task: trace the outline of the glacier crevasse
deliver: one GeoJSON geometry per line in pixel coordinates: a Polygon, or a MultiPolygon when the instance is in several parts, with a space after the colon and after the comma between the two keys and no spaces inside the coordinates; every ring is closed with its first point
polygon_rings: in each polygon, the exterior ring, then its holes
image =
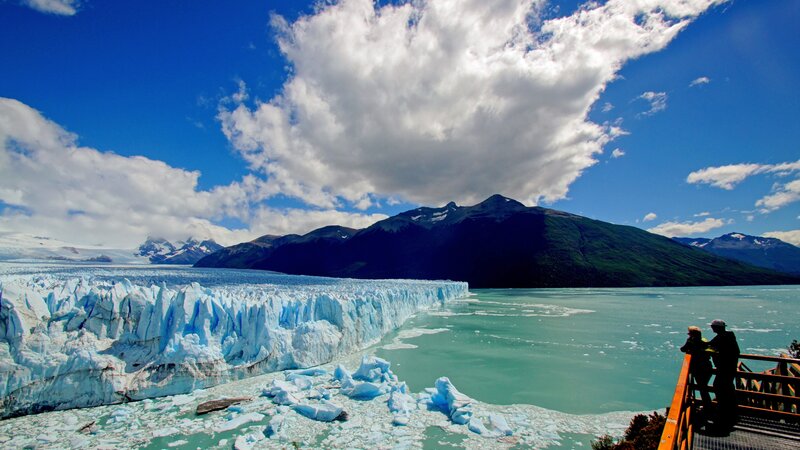
{"type": "Polygon", "coordinates": [[[399,280],[358,281],[319,285],[232,285],[210,289],[195,283],[181,287],[135,284],[125,279],[115,281],[77,277],[67,279],[43,276],[0,279],[0,418],[50,410],[100,405],[181,393],[267,372],[315,366],[376,343],[384,334],[398,327],[413,314],[468,294],[467,283],[399,280]]]}

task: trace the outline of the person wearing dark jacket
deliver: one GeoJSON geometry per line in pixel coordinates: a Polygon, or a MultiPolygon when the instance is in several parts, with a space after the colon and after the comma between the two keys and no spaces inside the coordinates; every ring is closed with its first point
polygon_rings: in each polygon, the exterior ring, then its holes
{"type": "Polygon", "coordinates": [[[740,350],[734,333],[726,330],[726,324],[723,320],[717,319],[712,321],[710,325],[716,336],[709,342],[709,346],[712,351],[712,358],[717,372],[713,384],[715,394],[717,402],[717,411],[715,424],[719,429],[728,430],[734,425],[736,419],[736,397],[734,381],[737,369],[740,350]]]}
{"type": "Polygon", "coordinates": [[[702,401],[704,414],[710,414],[712,410],[711,398],[708,390],[709,382],[712,372],[712,366],[709,358],[710,354],[707,350],[709,345],[708,341],[702,338],[702,333],[700,328],[696,326],[688,326],[688,337],[685,343],[680,349],[683,352],[691,355],[690,373],[694,379],[694,383],[701,387],[700,393],[702,401]]]}

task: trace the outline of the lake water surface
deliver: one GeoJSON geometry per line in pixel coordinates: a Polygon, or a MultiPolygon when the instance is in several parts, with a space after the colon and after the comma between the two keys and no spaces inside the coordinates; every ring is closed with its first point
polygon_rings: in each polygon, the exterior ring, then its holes
{"type": "Polygon", "coordinates": [[[714,337],[707,323],[716,318],[723,318],[735,333],[743,353],[778,355],[794,339],[800,339],[800,286],[769,287],[700,287],[682,288],[474,290],[474,297],[446,305],[443,310],[417,316],[383,342],[376,354],[393,362],[394,371],[415,390],[428,386],[438,376],[447,375],[461,391],[477,399],[494,404],[526,403],[569,413],[590,414],[621,410],[663,409],[671,400],[683,356],[679,349],[685,340],[687,325],[699,325],[708,339],[714,337]]]}
{"type": "MultiPolygon", "coordinates": [[[[384,398],[362,403],[339,395],[333,398],[352,414],[350,422],[323,424],[288,413],[286,426],[293,439],[306,446],[360,448],[394,447],[403,448],[586,448],[598,433],[622,431],[633,413],[661,410],[670,402],[683,356],[678,349],[685,340],[687,325],[700,325],[706,338],[714,337],[707,324],[714,318],[724,318],[737,336],[743,353],[778,355],[794,339],[800,339],[800,286],[755,287],[642,288],[626,289],[534,289],[474,290],[471,297],[448,303],[441,309],[420,313],[367,351],[390,361],[395,374],[416,394],[433,386],[437,378],[446,375],[461,392],[479,401],[475,410],[502,414],[513,427],[515,442],[484,438],[450,423],[442,413],[420,412],[408,427],[393,427],[384,398]]],[[[92,446],[166,448],[230,448],[237,437],[260,432],[276,412],[269,399],[259,397],[262,387],[284,375],[269,374],[183,395],[126,404],[48,413],[0,421],[0,446],[23,433],[43,448],[92,446]],[[196,417],[193,410],[199,402],[224,396],[253,396],[238,414],[257,411],[263,417],[237,429],[229,429],[230,413],[222,412],[196,417]],[[95,423],[98,431],[91,436],[75,431],[88,422],[95,423]]],[[[128,278],[137,283],[184,284],[193,281],[220,288],[234,284],[336,284],[342,280],[270,275],[263,272],[172,268],[77,268],[4,266],[5,277],[45,272],[66,277],[128,278]]],[[[362,353],[325,365],[330,373],[338,362],[354,370],[362,353]]],[[[263,440],[256,447],[285,448],[286,443],[263,440]]],[[[767,367],[750,364],[757,371],[767,367]]]]}

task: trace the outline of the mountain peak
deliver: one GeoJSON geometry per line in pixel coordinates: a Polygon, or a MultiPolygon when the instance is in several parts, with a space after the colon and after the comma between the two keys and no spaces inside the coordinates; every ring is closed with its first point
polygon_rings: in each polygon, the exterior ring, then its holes
{"type": "Polygon", "coordinates": [[[513,199],[505,197],[496,193],[482,202],[474,206],[464,208],[472,214],[486,215],[504,217],[509,214],[527,210],[528,208],[521,203],[513,199]]]}
{"type": "Polygon", "coordinates": [[[696,247],[713,254],[761,267],[791,274],[800,274],[800,248],[775,238],[748,235],[740,232],[732,232],[712,239],[704,238],[672,238],[686,245],[696,247]]]}
{"type": "Polygon", "coordinates": [[[719,237],[720,238],[732,239],[741,240],[739,241],[749,238],[753,238],[753,236],[749,236],[741,233],[735,232],[731,232],[719,237]]]}
{"type": "Polygon", "coordinates": [[[501,195],[493,195],[477,205],[457,206],[453,202],[441,207],[419,207],[382,220],[345,238],[349,230],[339,227],[325,227],[302,236],[293,235],[273,240],[271,245],[240,244],[218,252],[197,262],[198,267],[231,267],[270,270],[293,274],[381,279],[388,278],[445,279],[468,281],[471,287],[535,287],[644,286],[752,284],[796,283],[798,278],[748,266],[684,246],[637,228],[616,225],[557,211],[530,207],[501,195]]]}
{"type": "Polygon", "coordinates": [[[486,205],[504,205],[509,204],[517,206],[525,206],[516,200],[506,197],[500,194],[493,194],[485,200],[477,205],[475,206],[486,205]]]}
{"type": "Polygon", "coordinates": [[[184,241],[177,241],[173,243],[163,238],[148,236],[145,242],[138,247],[136,256],[140,256],[147,257],[152,264],[193,264],[203,257],[216,251],[223,248],[212,239],[202,240],[190,237],[184,241]]]}

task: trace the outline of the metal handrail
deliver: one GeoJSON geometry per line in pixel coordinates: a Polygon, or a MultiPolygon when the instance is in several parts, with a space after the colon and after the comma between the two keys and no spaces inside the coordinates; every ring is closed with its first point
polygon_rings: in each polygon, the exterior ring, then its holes
{"type": "MultiPolygon", "coordinates": [[[[773,370],[779,374],[738,370],[736,374],[737,396],[751,401],[738,405],[739,411],[748,415],[759,414],[800,422],[800,390],[795,389],[800,381],[800,377],[793,374],[800,372],[800,359],[759,355],[741,354],[738,359],[777,362],[778,366],[773,370]],[[760,386],[754,386],[752,381],[761,381],[760,386]]],[[[663,450],[691,450],[694,430],[691,420],[695,401],[694,390],[710,389],[709,386],[698,386],[691,383],[690,373],[691,355],[685,355],[658,449],[663,450]]],[[[750,369],[740,361],[740,368],[750,369]]]]}
{"type": "Polygon", "coordinates": [[[689,389],[690,383],[690,376],[691,354],[686,354],[684,358],[682,367],[677,382],[672,402],[669,408],[665,425],[661,438],[658,450],[675,450],[680,449],[690,450],[692,445],[692,440],[693,432],[691,420],[692,411],[691,407],[694,396],[694,389],[689,389]]]}

